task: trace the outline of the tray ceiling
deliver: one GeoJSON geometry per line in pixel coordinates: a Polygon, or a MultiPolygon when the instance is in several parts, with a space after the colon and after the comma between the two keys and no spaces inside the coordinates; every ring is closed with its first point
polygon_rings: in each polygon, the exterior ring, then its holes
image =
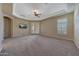
{"type": "Polygon", "coordinates": [[[14,16],[28,20],[36,20],[37,21],[45,19],[49,17],[56,16],[57,15],[61,15],[66,13],[74,9],[74,4],[58,3],[17,3],[13,4],[13,14],[14,16]],[[32,14],[34,9],[38,10],[41,14],[39,17],[37,17],[32,14]]]}

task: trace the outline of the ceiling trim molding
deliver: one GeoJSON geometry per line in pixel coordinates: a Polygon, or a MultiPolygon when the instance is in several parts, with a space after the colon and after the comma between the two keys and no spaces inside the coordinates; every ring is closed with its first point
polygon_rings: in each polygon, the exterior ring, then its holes
{"type": "Polygon", "coordinates": [[[30,21],[41,21],[48,18],[52,17],[59,16],[72,12],[74,10],[68,10],[62,9],[52,13],[48,15],[48,14],[44,17],[46,18],[41,18],[37,20],[36,19],[34,20],[35,19],[30,19],[26,17],[23,17],[18,14],[17,14],[15,10],[17,9],[15,9],[16,7],[15,8],[16,4],[13,4],[13,8],[12,12],[13,16],[23,19],[30,21]]]}

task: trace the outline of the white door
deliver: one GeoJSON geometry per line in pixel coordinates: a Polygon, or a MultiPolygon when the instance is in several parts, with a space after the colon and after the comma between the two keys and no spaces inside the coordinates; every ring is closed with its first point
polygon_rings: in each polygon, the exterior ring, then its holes
{"type": "Polygon", "coordinates": [[[40,32],[40,23],[38,22],[32,22],[31,25],[31,34],[39,34],[40,32]]]}

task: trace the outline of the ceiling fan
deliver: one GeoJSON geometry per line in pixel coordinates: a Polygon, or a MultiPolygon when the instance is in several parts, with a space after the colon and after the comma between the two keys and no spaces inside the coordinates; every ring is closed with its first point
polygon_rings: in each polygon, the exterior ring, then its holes
{"type": "Polygon", "coordinates": [[[35,10],[37,9],[33,10],[33,15],[37,17],[40,17],[41,13],[37,10],[35,10]]]}

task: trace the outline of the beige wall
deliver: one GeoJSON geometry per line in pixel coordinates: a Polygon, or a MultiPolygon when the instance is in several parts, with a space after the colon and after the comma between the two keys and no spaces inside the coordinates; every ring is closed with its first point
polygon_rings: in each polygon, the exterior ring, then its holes
{"type": "Polygon", "coordinates": [[[12,15],[12,3],[3,3],[2,6],[2,10],[4,14],[12,15]]]}
{"type": "Polygon", "coordinates": [[[20,36],[24,36],[29,34],[30,33],[29,30],[30,26],[29,28],[30,25],[28,21],[16,18],[13,20],[13,37],[20,36]],[[27,24],[28,28],[27,26],[27,29],[21,29],[19,28],[19,24],[27,24]]]}
{"type": "Polygon", "coordinates": [[[19,18],[16,17],[12,15],[12,4],[10,3],[6,3],[2,4],[2,10],[4,14],[5,15],[9,17],[10,19],[11,17],[12,25],[12,32],[11,36],[14,37],[20,36],[29,35],[29,28],[31,27],[26,28],[28,29],[20,29],[19,26],[20,23],[25,24],[27,24],[29,26],[29,24],[30,26],[29,21],[19,18]]]}
{"type": "Polygon", "coordinates": [[[49,18],[44,20],[44,21],[41,22],[41,35],[47,36],[50,37],[56,37],[61,39],[65,39],[72,40],[74,39],[74,27],[73,29],[74,25],[74,22],[73,24],[74,19],[73,16],[74,18],[74,13],[73,12],[65,15],[54,17],[49,18]],[[67,35],[59,35],[57,32],[57,20],[62,17],[65,17],[66,16],[68,20],[67,33],[67,35]]]}

